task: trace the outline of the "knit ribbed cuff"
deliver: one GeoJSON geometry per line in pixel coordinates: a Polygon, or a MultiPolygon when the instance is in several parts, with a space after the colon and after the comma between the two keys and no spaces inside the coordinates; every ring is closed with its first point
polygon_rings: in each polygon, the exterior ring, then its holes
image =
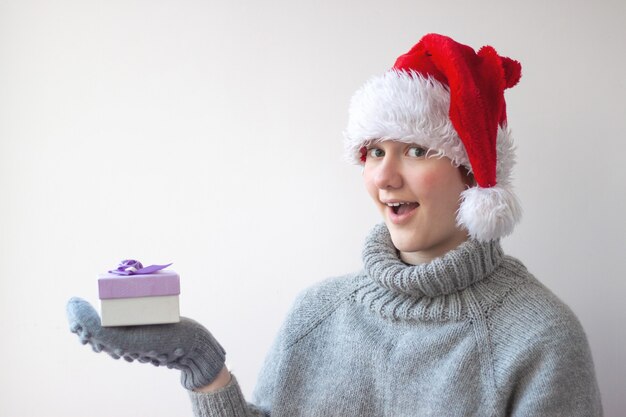
{"type": "Polygon", "coordinates": [[[242,394],[236,378],[233,375],[228,385],[218,390],[208,393],[202,393],[193,391],[189,391],[189,395],[192,402],[193,411],[196,417],[242,417],[247,415],[247,410],[248,406],[242,394]]]}
{"type": "Polygon", "coordinates": [[[195,344],[191,351],[184,360],[180,361],[179,369],[181,370],[181,384],[189,390],[205,386],[213,382],[224,366],[225,358],[225,350],[209,332],[197,332],[195,339],[195,344]]]}

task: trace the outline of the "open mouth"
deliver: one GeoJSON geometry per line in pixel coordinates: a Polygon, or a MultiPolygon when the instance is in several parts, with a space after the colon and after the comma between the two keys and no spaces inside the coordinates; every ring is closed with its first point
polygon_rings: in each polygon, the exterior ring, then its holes
{"type": "Polygon", "coordinates": [[[415,202],[399,202],[395,203],[386,203],[386,205],[390,207],[395,215],[402,215],[410,212],[419,206],[419,203],[415,202]]]}

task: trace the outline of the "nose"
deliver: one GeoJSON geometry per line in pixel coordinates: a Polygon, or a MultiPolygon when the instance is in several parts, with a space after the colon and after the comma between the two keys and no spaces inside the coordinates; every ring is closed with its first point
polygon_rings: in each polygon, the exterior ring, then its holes
{"type": "Polygon", "coordinates": [[[402,185],[402,177],[398,165],[398,161],[386,155],[378,166],[374,178],[375,185],[380,189],[391,189],[400,188],[402,185]]]}

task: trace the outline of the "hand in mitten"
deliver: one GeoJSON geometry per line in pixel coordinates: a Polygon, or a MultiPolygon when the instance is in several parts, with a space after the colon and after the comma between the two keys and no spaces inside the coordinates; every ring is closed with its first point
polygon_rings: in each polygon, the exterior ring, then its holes
{"type": "Polygon", "coordinates": [[[83,344],[89,343],[95,352],[104,351],[117,360],[121,357],[130,362],[137,360],[141,362],[181,370],[181,382],[184,387],[191,390],[205,386],[213,382],[224,366],[225,351],[208,330],[194,320],[182,317],[179,323],[170,324],[118,327],[102,327],[99,315],[89,303],[79,298],[71,298],[67,305],[67,315],[71,331],[77,334],[83,344]]]}

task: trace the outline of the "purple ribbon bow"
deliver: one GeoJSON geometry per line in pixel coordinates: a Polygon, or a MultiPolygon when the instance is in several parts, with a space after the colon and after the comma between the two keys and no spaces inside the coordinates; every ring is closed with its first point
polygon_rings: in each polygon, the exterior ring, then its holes
{"type": "Polygon", "coordinates": [[[150,274],[166,268],[173,264],[171,263],[164,265],[151,265],[144,268],[140,261],[134,260],[122,260],[117,269],[108,271],[110,273],[118,275],[123,275],[125,276],[139,274],[150,274]]]}

